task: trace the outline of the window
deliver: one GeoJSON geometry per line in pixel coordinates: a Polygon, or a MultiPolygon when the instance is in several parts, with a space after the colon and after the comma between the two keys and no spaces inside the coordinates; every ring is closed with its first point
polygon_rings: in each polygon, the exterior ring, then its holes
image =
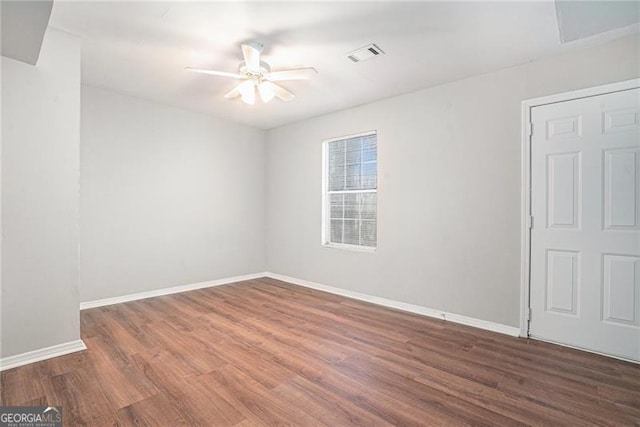
{"type": "Polygon", "coordinates": [[[323,245],[359,249],[375,249],[377,241],[377,135],[375,131],[363,134],[325,141],[323,148],[324,163],[323,226],[323,245]]]}

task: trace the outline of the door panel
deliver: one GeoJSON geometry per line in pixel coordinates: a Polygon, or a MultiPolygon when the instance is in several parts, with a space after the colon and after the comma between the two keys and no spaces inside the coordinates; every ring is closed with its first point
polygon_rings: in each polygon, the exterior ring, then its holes
{"type": "Polygon", "coordinates": [[[637,230],[640,217],[638,190],[640,189],[636,182],[636,178],[640,172],[638,168],[638,159],[639,149],[617,149],[613,150],[605,150],[604,155],[604,210],[605,229],[610,230],[616,229],[621,230],[637,230]]]}
{"type": "Polygon", "coordinates": [[[547,269],[546,310],[561,313],[577,316],[578,312],[578,303],[577,299],[579,284],[579,259],[580,253],[573,251],[565,251],[549,250],[547,253],[547,269]]]}
{"type": "Polygon", "coordinates": [[[624,91],[531,108],[532,134],[531,140],[531,208],[534,219],[531,234],[531,280],[530,297],[531,313],[530,336],[640,361],[640,89],[624,91]]]}
{"type": "Polygon", "coordinates": [[[548,226],[554,228],[570,228],[577,229],[579,225],[580,201],[580,193],[581,189],[580,180],[580,152],[553,154],[547,156],[548,191],[547,192],[549,200],[547,202],[548,211],[547,220],[548,226]]]}
{"type": "Polygon", "coordinates": [[[640,257],[604,254],[603,259],[604,276],[603,285],[603,318],[605,321],[617,323],[625,325],[636,326],[640,326],[640,303],[637,302],[640,295],[640,257]]]}

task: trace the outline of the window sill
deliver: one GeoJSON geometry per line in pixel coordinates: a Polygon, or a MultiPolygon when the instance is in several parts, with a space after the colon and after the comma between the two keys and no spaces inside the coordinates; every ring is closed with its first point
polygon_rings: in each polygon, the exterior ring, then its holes
{"type": "Polygon", "coordinates": [[[352,245],[345,244],[329,243],[324,243],[322,246],[326,248],[337,249],[352,251],[356,252],[375,253],[377,248],[376,247],[372,247],[352,245]]]}

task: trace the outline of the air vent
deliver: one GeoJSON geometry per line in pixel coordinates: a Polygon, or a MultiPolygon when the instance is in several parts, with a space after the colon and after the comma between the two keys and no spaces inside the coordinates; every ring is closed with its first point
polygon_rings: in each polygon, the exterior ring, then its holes
{"type": "Polygon", "coordinates": [[[363,61],[368,60],[377,56],[383,55],[386,53],[375,44],[369,44],[369,45],[362,47],[351,52],[347,54],[347,57],[354,62],[359,62],[363,61]]]}

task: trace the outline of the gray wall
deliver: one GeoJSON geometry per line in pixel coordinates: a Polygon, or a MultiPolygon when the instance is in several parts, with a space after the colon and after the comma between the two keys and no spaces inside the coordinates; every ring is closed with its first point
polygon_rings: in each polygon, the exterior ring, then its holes
{"type": "Polygon", "coordinates": [[[1,313],[2,333],[0,358],[80,339],[79,316],[78,221],[79,201],[80,85],[80,40],[65,33],[47,29],[37,68],[2,56],[2,290],[1,313]]]}
{"type": "Polygon", "coordinates": [[[264,132],[199,114],[146,101],[83,85],[82,93],[81,200],[80,230],[81,240],[81,301],[87,301],[265,271],[265,173],[264,132]]]}
{"type": "Polygon", "coordinates": [[[269,271],[345,289],[518,327],[520,288],[520,233],[521,173],[520,102],[526,99],[638,77],[640,73],[638,38],[634,36],[603,45],[369,104],[272,130],[267,133],[267,266],[269,271]],[[321,140],[368,130],[377,130],[379,151],[378,248],[375,254],[321,247],[321,140]]]}

